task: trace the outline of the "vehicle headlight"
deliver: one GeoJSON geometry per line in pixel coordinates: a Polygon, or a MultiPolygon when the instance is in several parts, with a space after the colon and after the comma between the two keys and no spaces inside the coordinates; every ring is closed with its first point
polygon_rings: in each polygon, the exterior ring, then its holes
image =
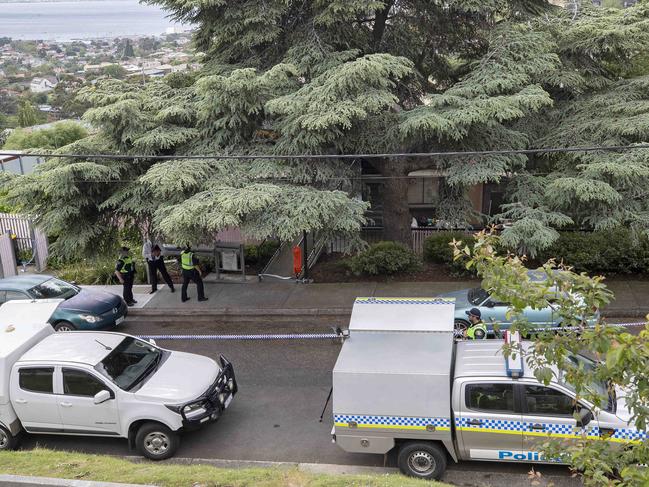
{"type": "Polygon", "coordinates": [[[80,315],[80,318],[89,323],[95,323],[100,321],[100,318],[97,316],[90,314],[83,314],[85,315],[80,315]]]}
{"type": "Polygon", "coordinates": [[[181,415],[181,410],[187,418],[191,418],[196,416],[200,416],[206,414],[207,412],[204,401],[197,401],[197,402],[189,404],[185,406],[179,405],[167,405],[166,407],[171,410],[181,415]]]}

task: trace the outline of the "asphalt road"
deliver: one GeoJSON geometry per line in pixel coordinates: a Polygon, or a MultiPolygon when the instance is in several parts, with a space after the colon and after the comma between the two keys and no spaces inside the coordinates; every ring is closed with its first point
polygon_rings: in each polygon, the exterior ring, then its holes
{"type": "MultiPolygon", "coordinates": [[[[383,456],[346,453],[331,442],[330,432],[332,427],[331,404],[327,408],[322,424],[318,420],[331,385],[331,373],[341,345],[335,340],[305,341],[205,341],[165,340],[157,343],[166,348],[201,354],[217,359],[221,352],[233,362],[239,385],[239,393],[226,413],[218,422],[184,436],[177,457],[320,463],[353,465],[384,466],[383,456]]],[[[282,324],[260,327],[257,323],[209,324],[127,323],[121,330],[135,335],[156,334],[176,334],[259,333],[320,332],[330,331],[324,325],[282,324]]],[[[129,455],[126,441],[116,439],[48,436],[33,436],[26,439],[23,446],[30,448],[37,444],[48,448],[65,449],[119,455],[129,455]]],[[[476,483],[463,485],[485,485],[485,481],[505,473],[519,475],[521,484],[526,483],[530,465],[477,462],[464,462],[448,468],[475,471],[476,483]]],[[[552,476],[555,486],[575,485],[566,467],[541,465],[534,468],[544,474],[552,476]]],[[[395,458],[388,458],[386,466],[395,466],[395,458]]],[[[189,375],[201,371],[188,371],[189,375]]]]}

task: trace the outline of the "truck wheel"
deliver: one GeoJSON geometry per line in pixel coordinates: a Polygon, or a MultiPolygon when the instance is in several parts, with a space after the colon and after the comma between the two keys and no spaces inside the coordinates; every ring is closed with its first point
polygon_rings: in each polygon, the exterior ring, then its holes
{"type": "Polygon", "coordinates": [[[398,464],[402,473],[409,476],[425,479],[433,479],[437,480],[442,476],[446,469],[447,463],[446,454],[444,450],[436,444],[432,443],[414,442],[404,444],[400,449],[398,456],[398,464]]]}
{"type": "Polygon", "coordinates": [[[1,426],[0,427],[0,451],[14,450],[18,447],[19,443],[19,439],[11,434],[8,430],[1,426]]]}
{"type": "Polygon", "coordinates": [[[179,444],[179,436],[167,427],[158,423],[150,422],[141,426],[137,433],[135,442],[138,452],[145,457],[154,460],[163,460],[172,457],[178,448],[179,444]]]}
{"type": "Polygon", "coordinates": [[[71,323],[67,321],[59,321],[54,327],[55,331],[59,332],[68,331],[75,331],[76,327],[71,323]]]}

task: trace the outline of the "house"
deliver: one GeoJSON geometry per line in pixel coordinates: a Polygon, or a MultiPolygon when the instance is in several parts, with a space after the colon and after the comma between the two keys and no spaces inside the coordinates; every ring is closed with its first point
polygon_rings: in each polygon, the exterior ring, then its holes
{"type": "Polygon", "coordinates": [[[30,90],[34,93],[41,93],[48,92],[52,90],[57,86],[58,82],[56,79],[51,77],[47,78],[42,78],[36,77],[38,78],[33,78],[30,84],[30,90]]]}

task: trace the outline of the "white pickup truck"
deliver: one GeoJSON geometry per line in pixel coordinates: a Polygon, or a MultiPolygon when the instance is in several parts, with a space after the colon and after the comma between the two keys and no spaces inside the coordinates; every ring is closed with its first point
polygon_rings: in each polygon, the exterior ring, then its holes
{"type": "MultiPolygon", "coordinates": [[[[396,450],[399,468],[406,474],[425,479],[441,478],[449,459],[506,462],[556,462],[543,456],[541,445],[549,438],[573,439],[583,437],[606,439],[613,444],[647,441],[647,432],[636,429],[622,395],[609,390],[606,384],[591,384],[592,389],[600,392],[603,400],[599,407],[585,400],[576,400],[574,389],[557,369],[554,379],[546,386],[538,382],[531,368],[519,357],[505,358],[502,353],[503,342],[499,340],[472,340],[453,343],[454,303],[452,299],[434,298],[357,298],[353,310],[349,330],[333,372],[333,440],[347,452],[383,454],[396,450]]],[[[594,361],[579,355],[570,358],[585,367],[595,366],[594,361]]],[[[517,342],[524,350],[531,342],[517,342]]]]}
{"type": "Polygon", "coordinates": [[[48,321],[60,300],[12,301],[0,306],[0,450],[16,447],[20,433],[74,435],[126,438],[143,456],[159,461],[173,456],[179,445],[179,434],[217,420],[229,405],[238,388],[232,364],[221,355],[219,365],[208,357],[163,349],[150,342],[120,333],[102,332],[75,332],[55,333],[48,321]]]}

